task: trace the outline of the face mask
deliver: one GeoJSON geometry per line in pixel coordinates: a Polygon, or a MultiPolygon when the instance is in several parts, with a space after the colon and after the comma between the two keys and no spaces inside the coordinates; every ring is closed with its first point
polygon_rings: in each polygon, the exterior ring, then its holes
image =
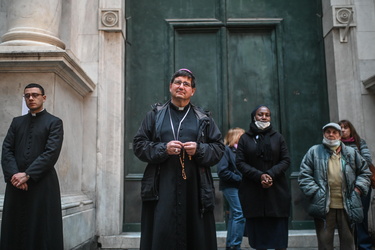
{"type": "Polygon", "coordinates": [[[270,126],[270,122],[255,121],[255,124],[258,128],[259,129],[263,130],[268,127],[270,126]]]}
{"type": "Polygon", "coordinates": [[[330,140],[323,136],[323,144],[329,147],[336,147],[340,146],[341,141],[339,140],[330,140]]]}
{"type": "Polygon", "coordinates": [[[236,148],[237,150],[238,144],[234,144],[234,146],[233,144],[234,148],[236,148]]]}

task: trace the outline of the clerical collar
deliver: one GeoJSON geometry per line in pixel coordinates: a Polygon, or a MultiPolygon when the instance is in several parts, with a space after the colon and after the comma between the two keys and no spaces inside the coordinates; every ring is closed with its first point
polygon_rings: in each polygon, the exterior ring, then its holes
{"type": "Polygon", "coordinates": [[[179,111],[184,111],[188,109],[190,105],[190,103],[184,107],[179,107],[175,105],[171,102],[172,103],[170,103],[172,108],[179,111]]]}
{"type": "Polygon", "coordinates": [[[34,117],[38,115],[38,114],[43,112],[45,109],[43,108],[42,110],[36,113],[31,113],[29,109],[29,111],[32,117],[33,115],[34,117]]]}

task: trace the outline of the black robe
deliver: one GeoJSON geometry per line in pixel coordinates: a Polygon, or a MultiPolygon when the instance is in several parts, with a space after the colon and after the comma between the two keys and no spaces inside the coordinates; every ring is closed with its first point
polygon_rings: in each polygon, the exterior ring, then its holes
{"type": "Polygon", "coordinates": [[[247,132],[241,136],[236,153],[236,165],[238,169],[242,174],[242,181],[239,188],[239,196],[244,216],[247,221],[246,225],[250,246],[257,249],[280,249],[287,248],[288,242],[288,218],[290,214],[291,198],[286,172],[290,165],[290,158],[286,143],[282,135],[271,129],[261,134],[269,137],[270,149],[269,155],[265,152],[258,151],[258,144],[263,144],[256,138],[260,138],[258,133],[247,132]],[[261,175],[265,173],[269,175],[273,178],[273,185],[269,188],[263,188],[261,184],[261,175]]]}
{"type": "Polygon", "coordinates": [[[7,184],[5,193],[1,229],[1,237],[0,250],[7,250],[25,249],[35,250],[58,250],[63,249],[63,240],[62,221],[61,202],[58,178],[54,166],[59,156],[61,150],[63,138],[63,125],[62,120],[50,114],[45,110],[33,116],[30,114],[14,118],[3,143],[2,156],[1,162],[5,180],[7,184]],[[26,191],[16,188],[12,185],[10,181],[13,175],[19,172],[24,172],[31,177],[27,182],[28,186],[28,190],[26,191]]]}
{"type": "MultiPolygon", "coordinates": [[[[199,195],[199,166],[194,159],[194,156],[189,158],[187,154],[179,156],[177,155],[169,156],[160,165],[159,196],[158,200],[144,201],[142,205],[142,219],[141,250],[188,250],[192,249],[197,250],[217,250],[215,222],[213,211],[209,211],[201,213],[199,195]],[[182,176],[182,167],[180,161],[180,157],[184,159],[185,169],[187,178],[185,181],[182,176]]],[[[180,121],[186,113],[188,106],[182,111],[178,111],[171,103],[170,107],[172,122],[174,129],[172,127],[168,110],[162,122],[160,134],[162,144],[172,140],[178,140],[182,142],[193,141],[197,141],[199,130],[199,124],[196,115],[192,108],[178,130],[180,121]],[[175,132],[175,136],[173,136],[173,129],[175,132]]],[[[136,138],[145,136],[143,133],[136,135],[136,138]]],[[[213,144],[220,143],[212,141],[213,144]]],[[[219,161],[219,156],[216,161],[219,161]]]]}

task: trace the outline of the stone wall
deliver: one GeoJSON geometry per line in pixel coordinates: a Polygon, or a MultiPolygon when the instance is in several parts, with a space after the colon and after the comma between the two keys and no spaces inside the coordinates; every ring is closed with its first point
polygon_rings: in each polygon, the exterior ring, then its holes
{"type": "Polygon", "coordinates": [[[358,133],[366,140],[373,155],[375,158],[375,134],[374,130],[375,122],[375,117],[371,114],[375,107],[375,103],[374,92],[375,94],[374,80],[370,81],[375,75],[375,43],[373,42],[375,37],[375,5],[374,0],[356,0],[352,1],[338,0],[332,1],[322,1],[323,9],[323,31],[325,43],[327,72],[330,112],[331,121],[337,121],[343,119],[349,119],[354,125],[358,133]]]}
{"type": "MultiPolygon", "coordinates": [[[[5,106],[0,112],[0,141],[2,142],[13,117],[21,115],[23,89],[30,82],[40,83],[45,88],[47,99],[45,107],[49,112],[61,118],[64,123],[64,142],[60,157],[55,167],[58,173],[61,188],[65,249],[74,249],[83,246],[87,241],[91,244],[96,235],[121,234],[122,219],[123,135],[124,53],[124,22],[123,17],[124,5],[123,1],[92,0],[78,1],[44,0],[21,1],[13,0],[0,0],[0,83],[1,89],[0,100],[5,106]]],[[[2,180],[0,184],[0,211],[2,208],[5,184],[2,180]]]]}

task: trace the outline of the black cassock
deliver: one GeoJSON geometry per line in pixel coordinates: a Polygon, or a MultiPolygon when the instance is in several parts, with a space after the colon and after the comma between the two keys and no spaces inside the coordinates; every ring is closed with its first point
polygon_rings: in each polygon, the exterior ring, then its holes
{"type": "Polygon", "coordinates": [[[1,229],[1,239],[0,250],[28,249],[39,250],[58,250],[63,249],[62,217],[60,192],[58,178],[54,166],[59,156],[61,150],[63,139],[63,125],[62,120],[50,114],[45,110],[34,116],[30,114],[14,118],[4,140],[1,161],[5,180],[7,184],[5,193],[1,229]],[[27,181],[28,187],[27,191],[15,188],[10,181],[12,176],[19,172],[26,172],[31,178],[27,181]]]}
{"type": "MultiPolygon", "coordinates": [[[[141,250],[211,250],[217,249],[216,240],[216,236],[215,221],[213,211],[200,214],[199,191],[199,169],[193,158],[189,157],[181,153],[181,156],[176,155],[170,156],[166,161],[162,163],[160,168],[159,201],[149,201],[143,202],[142,209],[142,225],[141,250]],[[185,170],[187,178],[183,180],[182,173],[182,166],[179,158],[184,161],[185,170]]],[[[193,110],[187,111],[188,106],[182,111],[178,111],[171,103],[169,108],[172,115],[167,111],[161,127],[160,135],[163,142],[167,142],[173,140],[178,140],[182,142],[192,141],[196,141],[198,134],[198,121],[193,110]],[[181,127],[179,126],[182,119],[181,127]]]]}

